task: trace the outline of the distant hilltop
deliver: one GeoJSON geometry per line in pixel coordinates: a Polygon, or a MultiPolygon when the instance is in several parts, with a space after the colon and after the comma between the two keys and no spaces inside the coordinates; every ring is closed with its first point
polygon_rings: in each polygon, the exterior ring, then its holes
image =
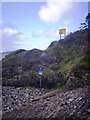
{"type": "Polygon", "coordinates": [[[5,59],[5,56],[9,54],[11,51],[6,51],[8,52],[1,52],[0,55],[0,59],[1,61],[4,57],[5,59]]]}

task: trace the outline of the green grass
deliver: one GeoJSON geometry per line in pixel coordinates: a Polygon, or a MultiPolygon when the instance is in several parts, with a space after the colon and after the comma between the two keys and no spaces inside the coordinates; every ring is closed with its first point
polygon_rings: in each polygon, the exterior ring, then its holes
{"type": "Polygon", "coordinates": [[[55,89],[66,90],[66,85],[64,84],[60,84],[56,85],[55,89]]]}

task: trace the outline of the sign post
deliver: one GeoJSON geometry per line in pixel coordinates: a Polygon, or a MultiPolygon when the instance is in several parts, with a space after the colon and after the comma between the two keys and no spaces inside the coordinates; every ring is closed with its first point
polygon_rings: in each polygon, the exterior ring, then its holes
{"type": "Polygon", "coordinates": [[[40,90],[41,88],[41,74],[40,76],[40,90]]]}
{"type": "Polygon", "coordinates": [[[64,34],[64,38],[66,34],[66,28],[62,28],[64,29],[59,29],[60,39],[61,41],[61,34],[64,34]]]}
{"type": "Polygon", "coordinates": [[[38,70],[38,72],[40,76],[40,90],[42,86],[41,87],[42,82],[41,84],[42,80],[41,82],[41,77],[43,73],[44,69],[43,71],[43,68],[40,67],[38,70]]]}

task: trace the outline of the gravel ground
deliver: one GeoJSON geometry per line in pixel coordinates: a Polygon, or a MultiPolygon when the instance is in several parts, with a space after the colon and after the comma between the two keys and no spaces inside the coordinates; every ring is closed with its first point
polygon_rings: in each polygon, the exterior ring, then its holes
{"type": "Polygon", "coordinates": [[[46,93],[47,92],[49,91],[44,89],[38,90],[40,89],[26,88],[20,87],[16,88],[12,87],[2,87],[2,107],[3,113],[11,111],[15,109],[17,109],[22,106],[24,106],[28,104],[30,102],[35,98],[40,96],[46,93]]]}
{"type": "MultiPolygon", "coordinates": [[[[21,90],[20,93],[20,95],[22,97],[22,101],[26,100],[27,101],[26,104],[23,105],[23,104],[18,107],[18,109],[14,109],[14,106],[12,111],[3,112],[3,119],[7,119],[6,118],[13,120],[16,120],[18,118],[22,118],[26,120],[26,118],[58,118],[61,120],[89,120],[90,116],[90,109],[88,105],[88,89],[86,88],[80,88],[76,90],[68,91],[67,92],[55,91],[56,94],[54,94],[45,98],[40,97],[40,99],[32,102],[32,100],[30,101],[31,100],[23,97],[28,95],[25,95],[26,92],[26,94],[28,93],[29,95],[30,91],[26,89],[25,88],[25,92],[23,89],[24,88],[20,88],[16,89],[17,92],[13,92],[15,93],[13,95],[17,95],[15,94],[19,93],[18,91],[21,90]],[[23,90],[24,92],[24,95],[21,95],[23,90]]],[[[9,92],[12,93],[11,91],[15,91],[14,90],[6,90],[8,94],[7,96],[8,102],[9,100],[11,101],[12,96],[12,94],[9,94],[9,92]]],[[[38,91],[36,90],[32,92],[35,96],[37,95],[35,91],[38,91]]],[[[42,92],[42,96],[44,94],[45,96],[46,91],[42,92]]],[[[5,98],[3,102],[5,106],[5,98]]],[[[21,100],[21,99],[18,99],[18,103],[21,100]]],[[[10,102],[8,103],[11,105],[11,102],[10,102]]],[[[3,89],[7,89],[9,88],[5,88],[3,89]]],[[[30,95],[29,98],[31,97],[30,95]]],[[[13,87],[12,89],[14,89],[13,87]]],[[[3,97],[5,97],[4,95],[3,97]]]]}

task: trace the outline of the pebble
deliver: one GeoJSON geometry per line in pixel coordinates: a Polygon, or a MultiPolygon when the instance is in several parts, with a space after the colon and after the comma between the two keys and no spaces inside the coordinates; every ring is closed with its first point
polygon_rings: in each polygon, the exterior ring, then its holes
{"type": "Polygon", "coordinates": [[[79,97],[79,100],[82,100],[82,97],[79,97]]]}
{"type": "Polygon", "coordinates": [[[29,96],[26,92],[25,97],[27,97],[28,99],[29,96]]]}
{"type": "Polygon", "coordinates": [[[90,117],[88,117],[87,120],[90,120],[90,117]]]}
{"type": "Polygon", "coordinates": [[[87,111],[90,113],[90,107],[87,111]]]}
{"type": "Polygon", "coordinates": [[[74,110],[76,107],[78,106],[74,106],[74,110]]]}
{"type": "Polygon", "coordinates": [[[68,99],[69,102],[72,102],[73,100],[73,98],[68,99]]]}

